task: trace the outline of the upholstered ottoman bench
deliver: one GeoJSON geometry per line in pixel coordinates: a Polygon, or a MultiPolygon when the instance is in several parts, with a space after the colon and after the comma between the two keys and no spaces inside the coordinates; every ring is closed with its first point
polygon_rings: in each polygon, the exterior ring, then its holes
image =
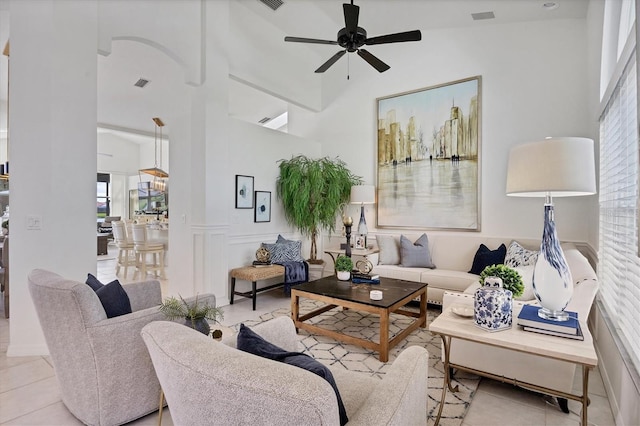
{"type": "Polygon", "coordinates": [[[242,297],[252,298],[253,306],[253,310],[256,310],[256,297],[257,293],[275,288],[283,285],[283,282],[275,284],[257,289],[257,281],[280,277],[284,279],[285,269],[283,265],[270,265],[268,266],[260,267],[250,266],[235,268],[230,271],[231,281],[230,304],[234,304],[234,295],[244,296],[242,297]],[[252,282],[252,289],[248,292],[239,292],[235,291],[236,279],[248,281],[252,282]]]}

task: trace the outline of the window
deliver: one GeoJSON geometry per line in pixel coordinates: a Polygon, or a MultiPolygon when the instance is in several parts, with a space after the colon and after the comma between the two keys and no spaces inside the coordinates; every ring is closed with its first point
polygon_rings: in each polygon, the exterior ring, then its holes
{"type": "Polygon", "coordinates": [[[110,174],[98,173],[97,176],[97,217],[98,221],[102,221],[105,217],[110,215],[110,198],[109,194],[110,178],[110,174]]]}
{"type": "Polygon", "coordinates": [[[636,308],[640,303],[640,259],[638,255],[638,162],[639,154],[637,100],[637,66],[634,42],[636,34],[628,32],[628,20],[621,19],[620,30],[630,36],[623,39],[632,49],[624,49],[629,53],[620,57],[606,92],[610,96],[602,100],[605,105],[600,121],[599,256],[598,274],[600,283],[600,297],[621,344],[636,370],[640,370],[640,311],[636,308]]]}

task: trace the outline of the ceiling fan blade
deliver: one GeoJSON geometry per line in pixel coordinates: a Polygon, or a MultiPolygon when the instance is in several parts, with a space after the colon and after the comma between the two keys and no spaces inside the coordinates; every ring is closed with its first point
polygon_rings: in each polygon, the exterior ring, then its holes
{"type": "Polygon", "coordinates": [[[345,22],[345,27],[348,34],[352,34],[356,33],[358,27],[359,11],[359,6],[345,3],[343,6],[345,22]]]}
{"type": "Polygon", "coordinates": [[[339,43],[336,41],[324,40],[307,38],[295,37],[286,36],[284,39],[285,42],[297,42],[304,43],[325,44],[336,45],[339,43]]]}
{"type": "Polygon", "coordinates": [[[419,41],[421,40],[421,30],[413,30],[415,31],[410,31],[392,34],[369,38],[365,40],[365,45],[371,45],[400,42],[419,41]]]}
{"type": "Polygon", "coordinates": [[[367,51],[368,50],[360,49],[356,53],[361,57],[377,70],[381,73],[389,69],[390,66],[383,62],[375,56],[367,51]]]}
{"type": "Polygon", "coordinates": [[[333,56],[316,70],[315,69],[315,73],[323,73],[339,59],[346,53],[346,50],[342,50],[337,53],[333,56]]]}

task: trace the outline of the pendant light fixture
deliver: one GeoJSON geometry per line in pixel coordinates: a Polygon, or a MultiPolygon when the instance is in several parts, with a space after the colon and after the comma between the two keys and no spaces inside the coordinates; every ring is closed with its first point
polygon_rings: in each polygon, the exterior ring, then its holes
{"type": "Polygon", "coordinates": [[[139,173],[143,173],[155,176],[151,184],[153,190],[164,191],[166,188],[166,183],[163,179],[169,177],[168,173],[162,170],[162,143],[163,139],[162,134],[162,129],[164,125],[163,121],[158,117],[152,118],[155,124],[154,133],[154,168],[139,169],[139,173]],[[160,129],[160,162],[158,168],[158,129],[160,129]]]}

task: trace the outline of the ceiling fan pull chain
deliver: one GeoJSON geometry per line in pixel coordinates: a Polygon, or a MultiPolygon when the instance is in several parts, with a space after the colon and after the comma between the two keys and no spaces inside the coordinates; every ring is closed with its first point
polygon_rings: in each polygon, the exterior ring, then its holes
{"type": "Polygon", "coordinates": [[[350,59],[348,55],[347,60],[347,80],[351,79],[350,78],[350,59]]]}

